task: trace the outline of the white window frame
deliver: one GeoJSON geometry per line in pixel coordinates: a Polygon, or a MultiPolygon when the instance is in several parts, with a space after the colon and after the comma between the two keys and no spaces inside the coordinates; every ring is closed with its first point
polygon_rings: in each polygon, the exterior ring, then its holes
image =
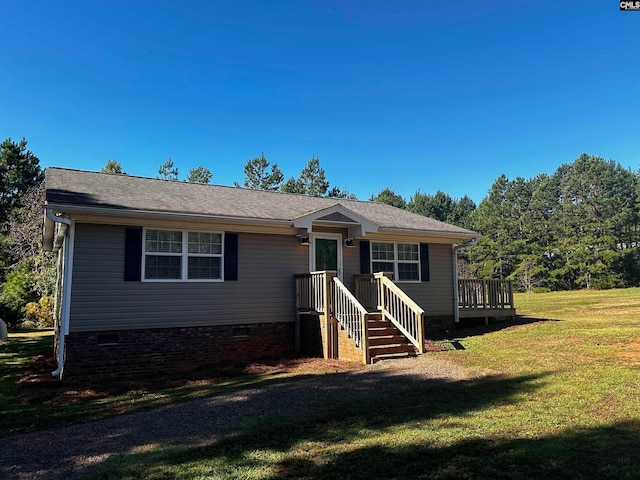
{"type": "Polygon", "coordinates": [[[161,283],[174,282],[224,282],[224,252],[225,246],[224,242],[225,238],[224,232],[217,231],[193,230],[187,230],[156,227],[143,227],[142,250],[142,263],[141,280],[144,282],[157,282],[161,283]],[[180,278],[174,279],[157,279],[145,277],[146,259],[146,255],[165,256],[173,256],[181,258],[181,267],[180,278]],[[182,243],[182,253],[152,252],[146,252],[146,236],[148,230],[180,232],[182,243]],[[220,278],[212,279],[188,279],[188,261],[190,257],[220,258],[220,278]],[[221,237],[221,254],[189,254],[188,249],[188,239],[189,233],[200,233],[219,234],[221,237]]]}
{"type": "Polygon", "coordinates": [[[373,263],[376,262],[393,263],[393,281],[396,283],[421,283],[421,268],[420,247],[419,243],[405,242],[373,241],[371,241],[370,256],[370,262],[371,272],[377,273],[373,267],[373,263]],[[373,245],[376,244],[386,244],[393,245],[393,249],[394,259],[392,260],[373,259],[374,250],[373,245]],[[418,268],[418,280],[401,280],[399,277],[399,271],[398,264],[416,264],[418,268]],[[410,245],[417,247],[418,260],[399,260],[398,255],[398,245],[410,245]]]}

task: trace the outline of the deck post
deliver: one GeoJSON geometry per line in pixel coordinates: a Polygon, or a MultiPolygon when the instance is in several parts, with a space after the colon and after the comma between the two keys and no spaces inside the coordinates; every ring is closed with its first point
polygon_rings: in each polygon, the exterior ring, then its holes
{"type": "Polygon", "coordinates": [[[301,348],[301,315],[299,311],[296,314],[295,329],[294,338],[295,352],[296,354],[300,354],[301,348]]]}
{"type": "Polygon", "coordinates": [[[370,363],[370,357],[369,346],[367,318],[366,314],[361,314],[362,332],[362,337],[361,344],[363,351],[363,361],[366,366],[370,363]]]}
{"type": "Polygon", "coordinates": [[[328,358],[337,358],[338,353],[336,347],[336,335],[335,326],[336,322],[333,316],[331,301],[332,291],[332,278],[338,273],[334,271],[323,271],[323,278],[324,294],[323,303],[323,307],[325,318],[325,322],[328,339],[328,358]]]}
{"type": "Polygon", "coordinates": [[[418,332],[419,346],[418,350],[419,350],[418,354],[424,354],[425,350],[424,343],[425,343],[424,332],[424,314],[420,314],[419,316],[418,323],[418,332]]]}
{"type": "Polygon", "coordinates": [[[488,289],[487,280],[482,280],[482,296],[483,308],[486,309],[487,307],[487,303],[488,289]]]}
{"type": "Polygon", "coordinates": [[[510,302],[510,306],[512,309],[515,308],[514,302],[513,287],[513,282],[509,282],[508,285],[509,296],[510,302]]]}

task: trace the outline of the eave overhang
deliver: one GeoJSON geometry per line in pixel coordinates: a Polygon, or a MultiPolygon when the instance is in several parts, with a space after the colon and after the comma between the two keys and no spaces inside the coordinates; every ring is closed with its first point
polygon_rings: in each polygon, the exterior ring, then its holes
{"type": "Polygon", "coordinates": [[[443,243],[456,243],[480,237],[478,233],[469,231],[455,232],[383,227],[339,204],[315,211],[293,219],[272,219],[165,211],[141,210],[93,205],[82,205],[59,203],[46,203],[43,230],[43,242],[45,246],[52,245],[55,235],[55,224],[46,214],[46,210],[55,215],[63,215],[97,223],[117,223],[118,218],[125,220],[127,224],[132,224],[136,221],[147,220],[157,222],[163,221],[180,222],[213,222],[239,226],[244,225],[243,231],[254,230],[258,232],[267,230],[273,233],[312,233],[314,225],[337,226],[348,229],[350,238],[374,237],[382,239],[396,237],[430,238],[439,239],[443,243]]]}
{"type": "Polygon", "coordinates": [[[47,204],[47,208],[55,212],[71,214],[93,214],[103,216],[150,218],[157,218],[161,217],[179,220],[218,220],[228,222],[233,222],[270,224],[290,226],[291,222],[287,220],[257,218],[249,217],[241,217],[207,214],[199,214],[183,212],[144,210],[83,205],[61,204],[47,204]]]}

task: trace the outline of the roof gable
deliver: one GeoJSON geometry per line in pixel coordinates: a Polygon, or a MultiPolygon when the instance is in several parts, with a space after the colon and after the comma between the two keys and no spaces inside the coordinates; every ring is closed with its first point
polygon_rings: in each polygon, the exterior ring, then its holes
{"type": "Polygon", "coordinates": [[[310,233],[314,222],[328,224],[337,224],[349,228],[349,237],[361,237],[370,232],[377,232],[380,226],[338,203],[329,207],[304,215],[293,220],[294,227],[306,229],[310,233]]]}

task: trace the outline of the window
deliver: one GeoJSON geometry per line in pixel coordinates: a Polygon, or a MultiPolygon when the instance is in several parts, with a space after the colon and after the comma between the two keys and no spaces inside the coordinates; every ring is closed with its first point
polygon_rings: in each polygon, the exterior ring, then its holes
{"type": "Polygon", "coordinates": [[[222,262],[222,235],[218,233],[210,233],[188,232],[188,279],[222,279],[222,273],[221,268],[222,262]]]}
{"type": "Polygon", "coordinates": [[[420,269],[419,244],[390,243],[382,242],[372,242],[371,249],[372,272],[391,272],[397,281],[420,281],[420,269]]]}
{"type": "Polygon", "coordinates": [[[223,239],[221,233],[205,232],[192,232],[169,230],[146,229],[144,237],[144,257],[143,271],[145,280],[207,280],[222,280],[223,239]]]}

